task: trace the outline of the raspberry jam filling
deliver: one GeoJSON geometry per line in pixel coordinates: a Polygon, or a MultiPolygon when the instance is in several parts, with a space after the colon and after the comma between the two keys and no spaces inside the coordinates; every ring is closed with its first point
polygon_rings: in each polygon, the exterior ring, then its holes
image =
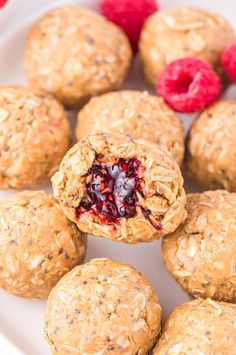
{"type": "Polygon", "coordinates": [[[138,201],[137,192],[142,194],[140,173],[143,171],[139,160],[135,158],[124,159],[120,158],[115,161],[114,165],[110,165],[102,163],[94,164],[88,171],[87,175],[91,177],[90,182],[86,185],[87,195],[80,203],[76,211],[76,216],[78,219],[80,215],[85,212],[90,212],[98,216],[103,224],[107,224],[118,223],[120,218],[130,218],[135,216],[137,203],[138,201]]]}

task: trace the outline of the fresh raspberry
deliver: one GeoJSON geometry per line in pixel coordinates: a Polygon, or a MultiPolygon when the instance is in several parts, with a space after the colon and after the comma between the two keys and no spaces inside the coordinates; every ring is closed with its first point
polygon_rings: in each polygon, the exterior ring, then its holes
{"type": "Polygon", "coordinates": [[[236,43],[235,43],[226,48],[223,53],[221,58],[222,64],[230,78],[235,84],[236,82],[236,43]]]}
{"type": "Polygon", "coordinates": [[[208,63],[196,58],[183,58],[174,61],[167,66],[161,74],[157,84],[157,93],[165,100],[167,104],[175,110],[181,112],[193,112],[200,111],[212,102],[216,100],[220,95],[222,87],[220,79],[212,69],[208,63]]]}
{"type": "Polygon", "coordinates": [[[138,42],[141,30],[144,22],[146,18],[158,10],[157,1],[153,0],[101,0],[100,6],[102,14],[108,19],[116,24],[122,28],[128,37],[132,47],[135,54],[138,48],[138,42]]]}
{"type": "Polygon", "coordinates": [[[0,9],[4,7],[8,0],[0,0],[0,9]]]}

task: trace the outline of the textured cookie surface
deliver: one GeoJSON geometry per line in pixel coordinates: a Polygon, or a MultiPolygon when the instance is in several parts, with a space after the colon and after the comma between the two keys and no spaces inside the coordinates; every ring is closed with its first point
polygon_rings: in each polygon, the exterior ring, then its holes
{"type": "Polygon", "coordinates": [[[236,302],[236,261],[235,257],[236,253],[236,193],[230,193],[224,190],[219,190],[188,195],[186,207],[188,216],[185,222],[172,234],[163,240],[162,249],[164,262],[168,270],[186,291],[192,296],[205,298],[209,297],[221,301],[236,302]]]}
{"type": "Polygon", "coordinates": [[[177,306],[167,320],[164,327],[160,338],[153,352],[153,355],[195,355],[199,354],[216,355],[235,355],[236,343],[236,329],[235,325],[236,311],[236,305],[222,302],[211,301],[210,299],[204,300],[199,299],[177,306]]]}
{"type": "Polygon", "coordinates": [[[58,168],[60,161],[69,148],[70,144],[70,128],[66,113],[60,103],[49,95],[37,90],[33,90],[29,88],[17,86],[0,86],[0,188],[7,188],[9,187],[18,188],[46,183],[58,168]]]}
{"type": "Polygon", "coordinates": [[[143,65],[145,74],[148,80],[152,85],[156,85],[157,79],[165,66],[174,60],[181,58],[192,57],[197,57],[208,62],[223,79],[225,79],[225,74],[221,65],[220,60],[223,49],[236,40],[234,31],[230,25],[220,16],[212,13],[205,10],[191,7],[185,7],[164,11],[160,11],[151,16],[146,22],[142,31],[139,45],[141,58],[143,65]]]}
{"type": "Polygon", "coordinates": [[[83,261],[86,249],[86,239],[84,235],[78,231],[75,225],[67,219],[53,198],[42,191],[24,191],[0,201],[0,213],[1,217],[0,230],[0,286],[8,291],[20,297],[35,298],[47,297],[53,287],[63,275],[76,265],[83,261]]]}
{"type": "Polygon", "coordinates": [[[169,107],[165,104],[161,98],[157,98],[145,92],[125,90],[106,94],[99,97],[92,98],[89,103],[85,105],[78,115],[77,134],[77,138],[80,139],[88,134],[93,130],[101,129],[104,131],[110,131],[130,135],[139,139],[146,139],[152,142],[165,146],[172,154],[176,161],[180,164],[183,158],[184,150],[184,129],[181,121],[169,107]]]}
{"type": "Polygon", "coordinates": [[[52,291],[48,300],[45,321],[45,334],[53,354],[63,355],[76,354],[80,355],[89,354],[128,354],[133,355],[137,354],[144,355],[152,348],[160,331],[161,315],[161,308],[156,294],[147,279],[139,272],[129,265],[116,262],[106,259],[94,259],[88,263],[77,267],[64,276],[52,291]]]}
{"type": "Polygon", "coordinates": [[[125,78],[131,59],[131,49],[128,40],[122,30],[98,14],[78,6],[69,6],[52,10],[47,13],[34,24],[29,34],[26,46],[24,66],[27,78],[31,84],[53,94],[62,101],[65,105],[70,107],[79,106],[85,102],[89,97],[119,88],[125,78]]]}
{"type": "Polygon", "coordinates": [[[178,165],[164,147],[145,141],[137,141],[128,136],[118,134],[99,132],[93,132],[71,148],[63,159],[59,170],[52,178],[54,194],[68,218],[77,224],[80,230],[89,233],[118,241],[132,243],[151,241],[174,231],[185,218],[185,202],[186,198],[183,186],[183,180],[178,165]]]}
{"type": "Polygon", "coordinates": [[[223,188],[232,191],[236,191],[236,147],[235,143],[236,121],[236,101],[228,99],[221,99],[213,104],[200,115],[193,124],[190,130],[187,145],[187,165],[189,173],[201,186],[211,189],[223,188]]]}

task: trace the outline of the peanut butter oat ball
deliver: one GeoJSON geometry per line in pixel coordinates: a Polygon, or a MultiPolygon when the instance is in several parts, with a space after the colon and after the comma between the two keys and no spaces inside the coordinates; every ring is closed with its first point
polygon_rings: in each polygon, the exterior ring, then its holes
{"type": "Polygon", "coordinates": [[[235,325],[236,311],[236,305],[222,302],[216,302],[209,299],[203,300],[199,299],[177,306],[168,318],[163,329],[161,336],[153,352],[153,355],[209,355],[235,355],[236,343],[236,329],[235,325]]]}
{"type": "Polygon", "coordinates": [[[163,240],[162,247],[162,252],[165,265],[172,276],[179,282],[183,289],[193,296],[205,298],[209,297],[221,301],[236,302],[236,197],[236,193],[230,193],[224,190],[210,191],[188,195],[186,207],[188,216],[185,222],[172,234],[163,240]]]}
{"type": "Polygon", "coordinates": [[[131,243],[148,242],[174,231],[185,218],[185,202],[186,198],[183,186],[183,181],[179,167],[168,151],[163,147],[147,141],[136,141],[130,136],[111,133],[93,132],[71,148],[63,159],[59,170],[52,178],[54,194],[68,218],[75,223],[84,232],[108,238],[117,241],[131,243]]]}
{"type": "Polygon", "coordinates": [[[46,297],[52,288],[66,272],[83,261],[86,249],[86,239],[84,235],[78,231],[75,225],[67,219],[53,198],[42,191],[24,191],[0,201],[0,214],[1,218],[0,229],[0,286],[9,292],[21,297],[32,298],[39,298],[46,297]]]}
{"type": "Polygon", "coordinates": [[[46,183],[58,168],[59,163],[69,148],[70,144],[70,128],[66,113],[61,105],[58,101],[47,94],[40,91],[36,91],[26,87],[16,86],[0,86],[0,188],[19,188],[46,183]]]}
{"type": "Polygon", "coordinates": [[[213,104],[202,113],[193,124],[190,130],[187,142],[187,165],[189,174],[202,186],[206,188],[213,189],[222,188],[231,191],[236,191],[236,147],[235,143],[236,121],[236,101],[225,99],[221,99],[213,104]]]}
{"type": "Polygon", "coordinates": [[[71,6],[54,9],[48,12],[34,24],[27,39],[24,64],[25,71],[28,81],[34,86],[53,94],[67,106],[72,107],[80,106],[92,96],[119,88],[124,81],[131,59],[131,49],[127,38],[121,29],[98,14],[75,5],[71,6]]]}
{"type": "Polygon", "coordinates": [[[155,343],[161,327],[161,308],[156,294],[148,280],[132,266],[107,259],[93,259],[88,263],[77,267],[65,275],[51,292],[48,300],[45,321],[45,334],[53,354],[63,355],[78,354],[107,354],[118,355],[122,354],[137,355],[146,355],[155,343]]]}
{"type": "Polygon", "coordinates": [[[78,114],[78,123],[76,133],[78,140],[90,133],[93,130],[101,129],[104,131],[111,131],[131,135],[136,138],[145,139],[165,146],[172,154],[176,161],[180,164],[183,158],[184,150],[184,130],[182,122],[170,108],[166,105],[162,99],[155,96],[150,95],[146,92],[136,91],[127,91],[122,91],[105,94],[99,97],[95,97],[90,100],[78,114]]]}
{"type": "Polygon", "coordinates": [[[226,75],[221,64],[221,55],[223,50],[230,44],[236,41],[236,39],[234,31],[227,21],[220,16],[212,13],[205,10],[192,7],[184,7],[163,11],[159,11],[148,18],[141,33],[140,44],[139,42],[140,53],[145,75],[150,84],[156,85],[157,79],[165,67],[174,60],[181,58],[192,57],[196,57],[207,61],[220,76],[221,78],[226,80],[226,75]]]}

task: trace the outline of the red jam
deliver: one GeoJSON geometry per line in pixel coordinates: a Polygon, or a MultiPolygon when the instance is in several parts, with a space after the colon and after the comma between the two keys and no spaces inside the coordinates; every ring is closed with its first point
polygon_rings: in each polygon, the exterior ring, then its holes
{"type": "MultiPolygon", "coordinates": [[[[101,224],[118,224],[121,218],[131,218],[135,216],[138,201],[137,192],[143,197],[140,174],[145,170],[137,158],[131,158],[127,159],[119,158],[111,165],[98,162],[91,167],[86,175],[90,177],[90,181],[86,186],[86,196],[81,201],[78,207],[75,210],[77,220],[83,213],[88,212],[98,216],[101,224]]],[[[151,217],[151,211],[142,207],[141,209],[144,216],[157,230],[162,228],[161,224],[154,223],[151,217]]]]}
{"type": "Polygon", "coordinates": [[[91,177],[90,182],[86,185],[87,195],[76,209],[76,213],[77,219],[83,212],[90,212],[99,216],[102,223],[107,224],[118,223],[120,218],[130,218],[135,216],[137,203],[138,201],[137,192],[141,192],[141,180],[139,176],[141,165],[139,160],[135,158],[123,159],[119,157],[113,165],[103,164],[95,164],[89,169],[88,173],[91,177]]]}
{"type": "Polygon", "coordinates": [[[149,209],[145,209],[142,207],[141,206],[142,212],[145,218],[149,221],[152,226],[158,230],[161,230],[162,229],[162,225],[161,223],[157,223],[153,221],[150,217],[151,215],[151,211],[149,209]]]}

